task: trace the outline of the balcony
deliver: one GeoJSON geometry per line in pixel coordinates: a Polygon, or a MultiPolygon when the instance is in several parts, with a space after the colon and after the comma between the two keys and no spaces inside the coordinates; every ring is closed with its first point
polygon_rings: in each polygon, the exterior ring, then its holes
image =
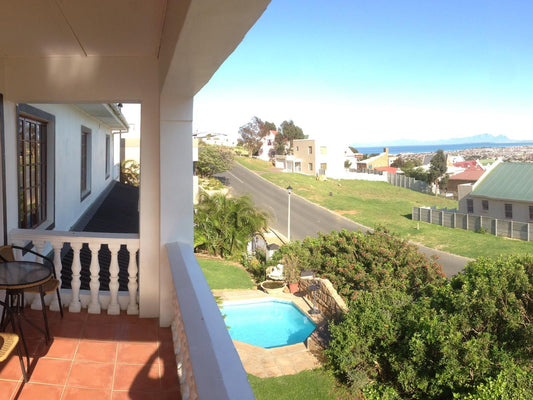
{"type": "MultiPolygon", "coordinates": [[[[43,335],[29,326],[22,328],[30,346],[30,383],[23,383],[18,358],[0,364],[0,394],[10,393],[7,399],[38,397],[48,399],[88,398],[92,399],[143,398],[174,399],[253,399],[254,397],[241,362],[230,338],[222,317],[190,247],[181,243],[167,244],[166,249],[174,283],[174,300],[167,306],[172,308],[173,319],[171,328],[159,328],[159,320],[154,318],[138,318],[139,306],[144,299],[138,298],[137,279],[142,286],[144,277],[137,278],[138,268],[135,255],[139,246],[139,239],[135,235],[82,233],[72,232],[16,230],[10,232],[10,241],[17,244],[27,243],[31,239],[39,252],[53,251],[57,273],[62,269],[61,250],[66,242],[73,250],[72,276],[71,289],[61,289],[65,317],[61,320],[54,295],[46,298],[53,342],[46,346],[43,335]],[[89,290],[81,289],[81,275],[80,250],[84,245],[92,251],[89,290]],[[97,252],[104,247],[109,248],[110,255],[108,290],[101,290],[99,277],[102,273],[97,252]],[[119,269],[118,252],[122,245],[130,251],[126,276],[119,269]],[[127,277],[127,291],[119,292],[119,275],[127,277]]],[[[28,298],[27,317],[43,324],[39,302],[28,298]]]]}

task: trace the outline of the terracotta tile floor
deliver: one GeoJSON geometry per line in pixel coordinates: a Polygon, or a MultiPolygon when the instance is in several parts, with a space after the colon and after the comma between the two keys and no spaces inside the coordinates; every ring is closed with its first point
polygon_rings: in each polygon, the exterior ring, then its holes
{"type": "MultiPolygon", "coordinates": [[[[139,400],[150,399],[181,399],[177,375],[170,328],[159,328],[157,319],[142,319],[124,314],[119,316],[93,315],[84,310],[80,313],[70,313],[66,309],[65,316],[61,319],[59,313],[48,311],[49,325],[53,338],[51,343],[47,345],[43,334],[26,323],[22,325],[30,356],[30,375],[28,384],[23,382],[19,361],[16,353],[0,365],[0,400],[28,399],[51,400],[74,400],[127,399],[139,400]]],[[[25,308],[25,316],[37,324],[43,326],[42,312],[25,308]]]]}

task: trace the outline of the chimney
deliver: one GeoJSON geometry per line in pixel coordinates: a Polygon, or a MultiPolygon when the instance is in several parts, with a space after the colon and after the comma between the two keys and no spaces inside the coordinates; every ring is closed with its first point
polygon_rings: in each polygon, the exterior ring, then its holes
{"type": "Polygon", "coordinates": [[[384,153],[388,154],[389,150],[389,148],[385,147],[383,151],[384,153]]]}

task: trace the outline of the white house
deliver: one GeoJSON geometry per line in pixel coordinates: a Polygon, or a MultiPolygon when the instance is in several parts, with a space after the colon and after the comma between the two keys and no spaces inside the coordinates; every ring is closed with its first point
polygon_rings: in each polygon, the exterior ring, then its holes
{"type": "Polygon", "coordinates": [[[276,135],[280,134],[276,131],[270,130],[267,135],[261,138],[261,146],[258,153],[258,158],[265,161],[272,161],[275,156],[275,145],[276,147],[275,141],[276,135]]]}
{"type": "MultiPolygon", "coordinates": [[[[253,393],[222,318],[192,251],[193,235],[192,117],[193,98],[240,42],[268,5],[270,0],[218,0],[82,1],[29,0],[0,2],[0,125],[2,177],[1,188],[0,239],[5,243],[33,243],[37,250],[53,249],[56,266],[61,265],[60,250],[65,241],[74,249],[73,283],[80,279],[76,258],[83,243],[89,243],[94,255],[101,244],[108,244],[112,257],[111,280],[109,293],[99,292],[98,286],[91,285],[90,293],[81,293],[75,284],[61,296],[69,312],[79,312],[83,306],[94,313],[118,314],[121,309],[140,317],[158,317],[162,327],[172,325],[179,369],[182,398],[221,399],[253,399],[253,393]],[[106,146],[102,139],[112,123],[98,124],[85,109],[86,126],[70,119],[57,104],[65,104],[73,113],[84,108],[75,105],[106,105],[118,103],[141,103],[140,140],[141,179],[140,194],[140,231],[138,235],[73,234],[66,229],[105,184],[106,146]],[[27,217],[18,211],[17,120],[26,116],[46,125],[47,136],[46,163],[55,162],[46,173],[46,194],[30,188],[29,213],[33,214],[34,196],[46,196],[46,203],[39,218],[47,218],[42,224],[30,224],[21,229],[18,221],[27,217]],[[130,256],[127,297],[118,294],[118,277],[115,270],[117,251],[125,243],[131,254],[139,250],[138,263],[130,256]],[[52,127],[64,117],[71,135],[52,127]],[[82,175],[84,161],[89,174],[82,175]]],[[[36,148],[30,134],[29,148],[36,148]]],[[[57,309],[52,300],[51,309],[57,309]]]]}

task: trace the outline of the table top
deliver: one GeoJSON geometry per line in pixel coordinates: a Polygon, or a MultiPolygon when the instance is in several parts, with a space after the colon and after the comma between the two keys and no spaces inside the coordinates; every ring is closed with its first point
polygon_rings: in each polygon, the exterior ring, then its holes
{"type": "Polygon", "coordinates": [[[0,287],[7,289],[18,289],[30,286],[39,285],[44,283],[51,279],[52,271],[49,267],[41,263],[28,261],[10,261],[6,262],[0,263],[0,287]]]}

